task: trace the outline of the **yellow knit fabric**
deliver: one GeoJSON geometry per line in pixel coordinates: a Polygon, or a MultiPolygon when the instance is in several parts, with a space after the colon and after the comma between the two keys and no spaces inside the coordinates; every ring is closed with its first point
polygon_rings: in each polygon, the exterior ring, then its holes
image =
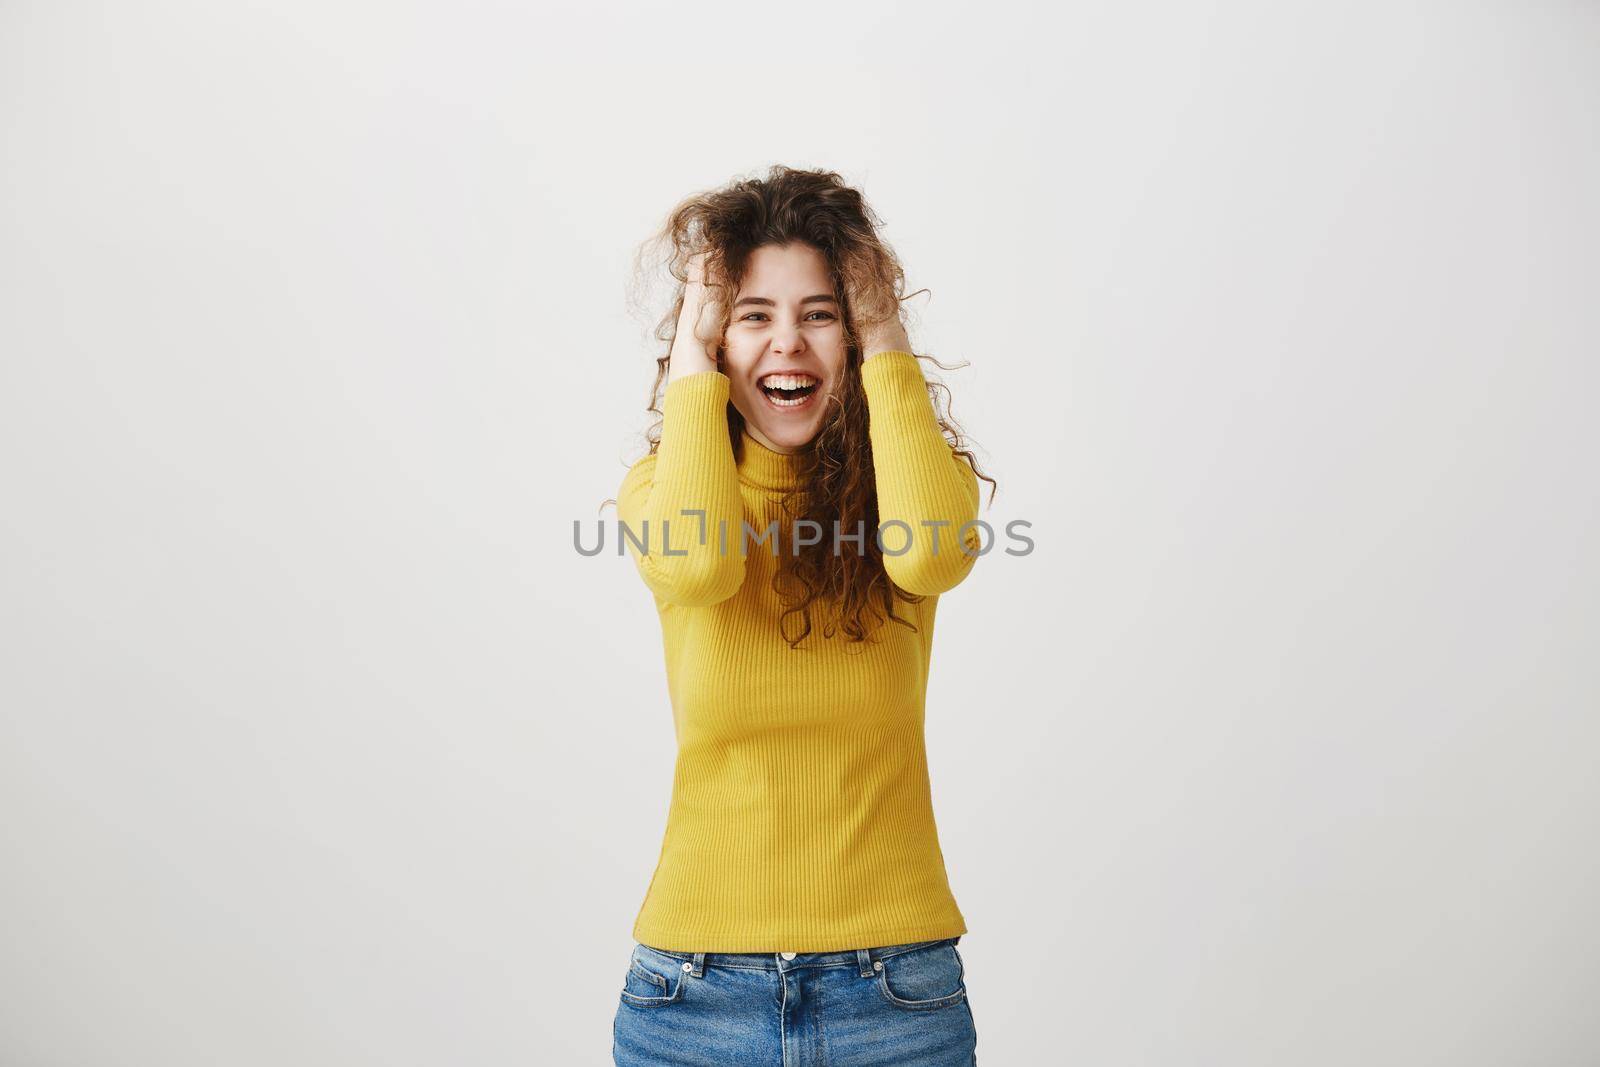
{"type": "Polygon", "coordinates": [[[794,650],[780,635],[781,601],[770,583],[778,564],[772,544],[741,538],[741,521],[758,533],[778,519],[781,551],[791,551],[791,525],[779,502],[782,489],[798,484],[792,459],[742,433],[742,455],[736,461],[728,427],[729,378],[714,369],[676,379],[665,390],[658,450],[629,469],[618,495],[618,517],[647,549],[623,538],[658,610],[678,750],[667,824],[658,862],[632,931],[635,940],[655,948],[695,952],[833,951],[951,937],[967,931],[949,885],[932,808],[924,735],[924,703],[938,595],[966,577],[981,543],[976,526],[967,530],[963,552],[956,533],[978,515],[977,475],[945,440],[915,356],[896,351],[873,354],[862,366],[886,571],[900,587],[927,596],[918,606],[896,601],[896,611],[920,630],[884,621],[868,644],[821,636],[823,614],[813,604],[812,633],[794,650]]]}

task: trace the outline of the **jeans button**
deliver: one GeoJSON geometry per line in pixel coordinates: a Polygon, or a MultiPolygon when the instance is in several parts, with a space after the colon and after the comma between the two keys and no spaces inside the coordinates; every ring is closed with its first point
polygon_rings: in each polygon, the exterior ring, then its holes
{"type": "Polygon", "coordinates": [[[793,952],[782,952],[781,955],[784,959],[788,960],[792,960],[796,957],[797,953],[793,952]]]}

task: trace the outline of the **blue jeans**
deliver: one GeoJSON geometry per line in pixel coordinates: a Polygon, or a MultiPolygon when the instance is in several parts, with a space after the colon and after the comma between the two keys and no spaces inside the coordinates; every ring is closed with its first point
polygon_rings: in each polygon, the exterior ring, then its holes
{"type": "Polygon", "coordinates": [[[956,937],[858,950],[808,953],[696,953],[660,950],[637,943],[632,950],[614,1023],[613,1061],[619,1067],[976,1067],[977,1038],[956,937]]]}

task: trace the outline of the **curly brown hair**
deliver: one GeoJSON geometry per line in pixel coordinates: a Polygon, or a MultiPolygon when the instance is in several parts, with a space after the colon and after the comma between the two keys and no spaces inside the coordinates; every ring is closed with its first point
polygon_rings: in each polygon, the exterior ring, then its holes
{"type": "MultiPolygon", "coordinates": [[[[685,198],[670,212],[663,228],[641,245],[635,260],[636,284],[657,273],[661,259],[678,286],[670,309],[659,321],[652,336],[665,345],[646,410],[658,416],[672,343],[685,297],[690,260],[704,252],[706,277],[725,279],[735,293],[755,250],[766,245],[810,244],[825,256],[844,315],[847,365],[838,393],[814,439],[796,457],[799,485],[782,496],[782,510],[792,519],[810,519],[825,529],[856,529],[861,520],[869,532],[878,529],[877,496],[868,429],[868,412],[861,377],[860,322],[876,322],[901,313],[905,275],[896,255],[878,233],[881,221],[862,196],[835,172],[773,165],[763,177],[742,179],[685,198]]],[[[812,605],[828,608],[822,631],[826,639],[839,631],[852,642],[863,642],[887,618],[916,631],[916,625],[894,612],[895,598],[914,604],[924,598],[897,587],[886,573],[876,538],[868,536],[863,553],[833,552],[824,540],[784,554],[772,582],[784,606],[779,628],[792,648],[812,632],[812,605]]],[[[949,389],[940,382],[927,383],[938,421],[952,447],[990,487],[991,505],[998,483],[980,470],[949,410],[949,389]]],[[[727,409],[728,431],[736,462],[742,457],[745,419],[730,400],[727,409]]],[[[648,430],[649,454],[657,452],[661,421],[648,430]]],[[[731,316],[726,298],[718,334],[725,336],[731,316]]],[[[945,370],[953,369],[927,355],[918,355],[945,370]]],[[[726,354],[720,345],[715,354],[720,367],[726,354]]]]}

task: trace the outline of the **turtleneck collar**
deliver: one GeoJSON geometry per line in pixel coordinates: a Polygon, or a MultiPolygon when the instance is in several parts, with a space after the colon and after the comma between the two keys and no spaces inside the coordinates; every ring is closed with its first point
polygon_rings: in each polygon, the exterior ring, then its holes
{"type": "Polygon", "coordinates": [[[741,428],[741,454],[737,462],[738,477],[745,483],[762,490],[777,491],[792,489],[799,484],[798,456],[773,451],[753,437],[746,428],[741,428]]]}

